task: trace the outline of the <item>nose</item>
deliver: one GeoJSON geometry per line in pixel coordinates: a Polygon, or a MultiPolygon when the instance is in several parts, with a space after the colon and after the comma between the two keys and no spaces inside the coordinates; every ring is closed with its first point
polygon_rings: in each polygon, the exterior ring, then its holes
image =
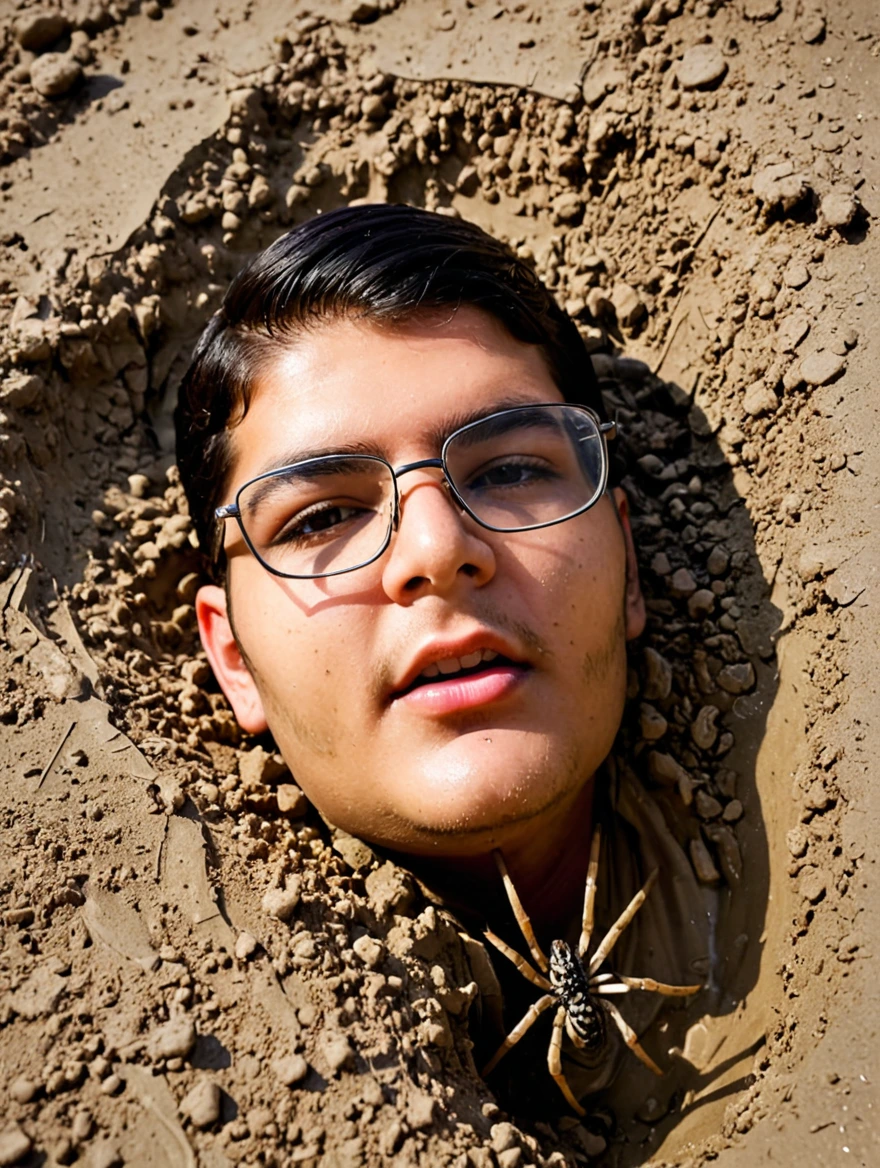
{"type": "Polygon", "coordinates": [[[437,474],[420,471],[400,484],[400,521],[384,566],[382,581],[385,592],[395,603],[407,604],[424,595],[447,595],[468,582],[479,588],[493,578],[496,568],[495,552],[485,537],[489,535],[461,510],[437,474]]]}

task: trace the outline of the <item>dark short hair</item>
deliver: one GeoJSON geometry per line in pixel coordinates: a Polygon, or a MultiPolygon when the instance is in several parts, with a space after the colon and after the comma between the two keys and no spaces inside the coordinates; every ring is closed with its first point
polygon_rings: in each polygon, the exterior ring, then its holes
{"type": "Polygon", "coordinates": [[[472,223],[405,205],[368,205],[344,208],[312,218],[279,238],[250,262],[233,280],[220,307],[204,329],[180,389],[175,418],[178,467],[202,548],[209,548],[214,509],[221,504],[231,463],[229,430],[246,413],[256,377],[271,354],[300,332],[322,320],[350,316],[387,323],[403,321],[420,310],[474,305],[498,319],[515,339],[539,346],[555,383],[566,400],[587,405],[605,416],[596,376],[578,329],[527,263],[506,246],[472,223]]]}

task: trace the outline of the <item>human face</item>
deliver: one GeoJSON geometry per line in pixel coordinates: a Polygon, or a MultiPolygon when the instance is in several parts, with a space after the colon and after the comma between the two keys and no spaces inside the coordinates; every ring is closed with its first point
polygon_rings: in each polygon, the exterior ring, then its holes
{"type": "MultiPolygon", "coordinates": [[[[428,468],[402,478],[400,525],[382,559],[349,574],[310,581],[274,577],[249,553],[237,527],[227,523],[228,589],[235,629],[221,588],[202,589],[196,606],[206,652],[241,724],[252,733],[269,728],[303,790],[330,822],[364,839],[412,854],[475,854],[539,825],[580,792],[609,751],[621,717],[625,687],[625,639],[640,632],[643,618],[622,494],[607,495],[585,514],[546,529],[502,534],[483,529],[455,506],[436,469],[428,468]],[[500,662],[467,679],[410,684],[426,665],[470,657],[480,649],[498,652],[500,662]]],[[[226,497],[264,471],[299,460],[303,452],[352,450],[381,455],[394,466],[436,456],[443,438],[463,422],[513,405],[563,400],[537,347],[514,340],[495,319],[469,306],[451,314],[426,314],[395,327],[344,319],[322,322],[296,339],[262,370],[246,417],[231,431],[233,465],[226,497]]]]}

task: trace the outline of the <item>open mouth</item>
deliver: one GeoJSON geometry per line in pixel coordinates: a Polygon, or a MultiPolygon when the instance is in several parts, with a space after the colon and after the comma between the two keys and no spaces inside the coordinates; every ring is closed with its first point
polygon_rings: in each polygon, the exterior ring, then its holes
{"type": "Polygon", "coordinates": [[[483,649],[474,651],[461,657],[450,657],[430,664],[423,669],[410,684],[392,695],[392,700],[398,699],[426,687],[435,689],[447,683],[461,683],[473,678],[478,678],[494,672],[525,672],[529,666],[490,649],[483,649]]]}

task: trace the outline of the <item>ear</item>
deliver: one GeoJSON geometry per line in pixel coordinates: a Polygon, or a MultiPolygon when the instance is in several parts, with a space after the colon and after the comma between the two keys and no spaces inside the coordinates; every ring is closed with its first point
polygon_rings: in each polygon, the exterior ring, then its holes
{"type": "Polygon", "coordinates": [[[625,543],[626,553],[625,629],[626,640],[631,640],[639,636],[644,629],[646,621],[646,612],[644,599],[641,590],[633,536],[630,522],[628,500],[622,488],[618,487],[613,489],[612,493],[625,543]]]}
{"type": "Polygon", "coordinates": [[[245,731],[255,734],[262,733],[268,728],[261,699],[253,676],[244,659],[236,641],[228,612],[226,592],[218,586],[208,585],[201,588],[197,594],[195,606],[202,643],[219,684],[232,707],[237,720],[245,731]]]}

